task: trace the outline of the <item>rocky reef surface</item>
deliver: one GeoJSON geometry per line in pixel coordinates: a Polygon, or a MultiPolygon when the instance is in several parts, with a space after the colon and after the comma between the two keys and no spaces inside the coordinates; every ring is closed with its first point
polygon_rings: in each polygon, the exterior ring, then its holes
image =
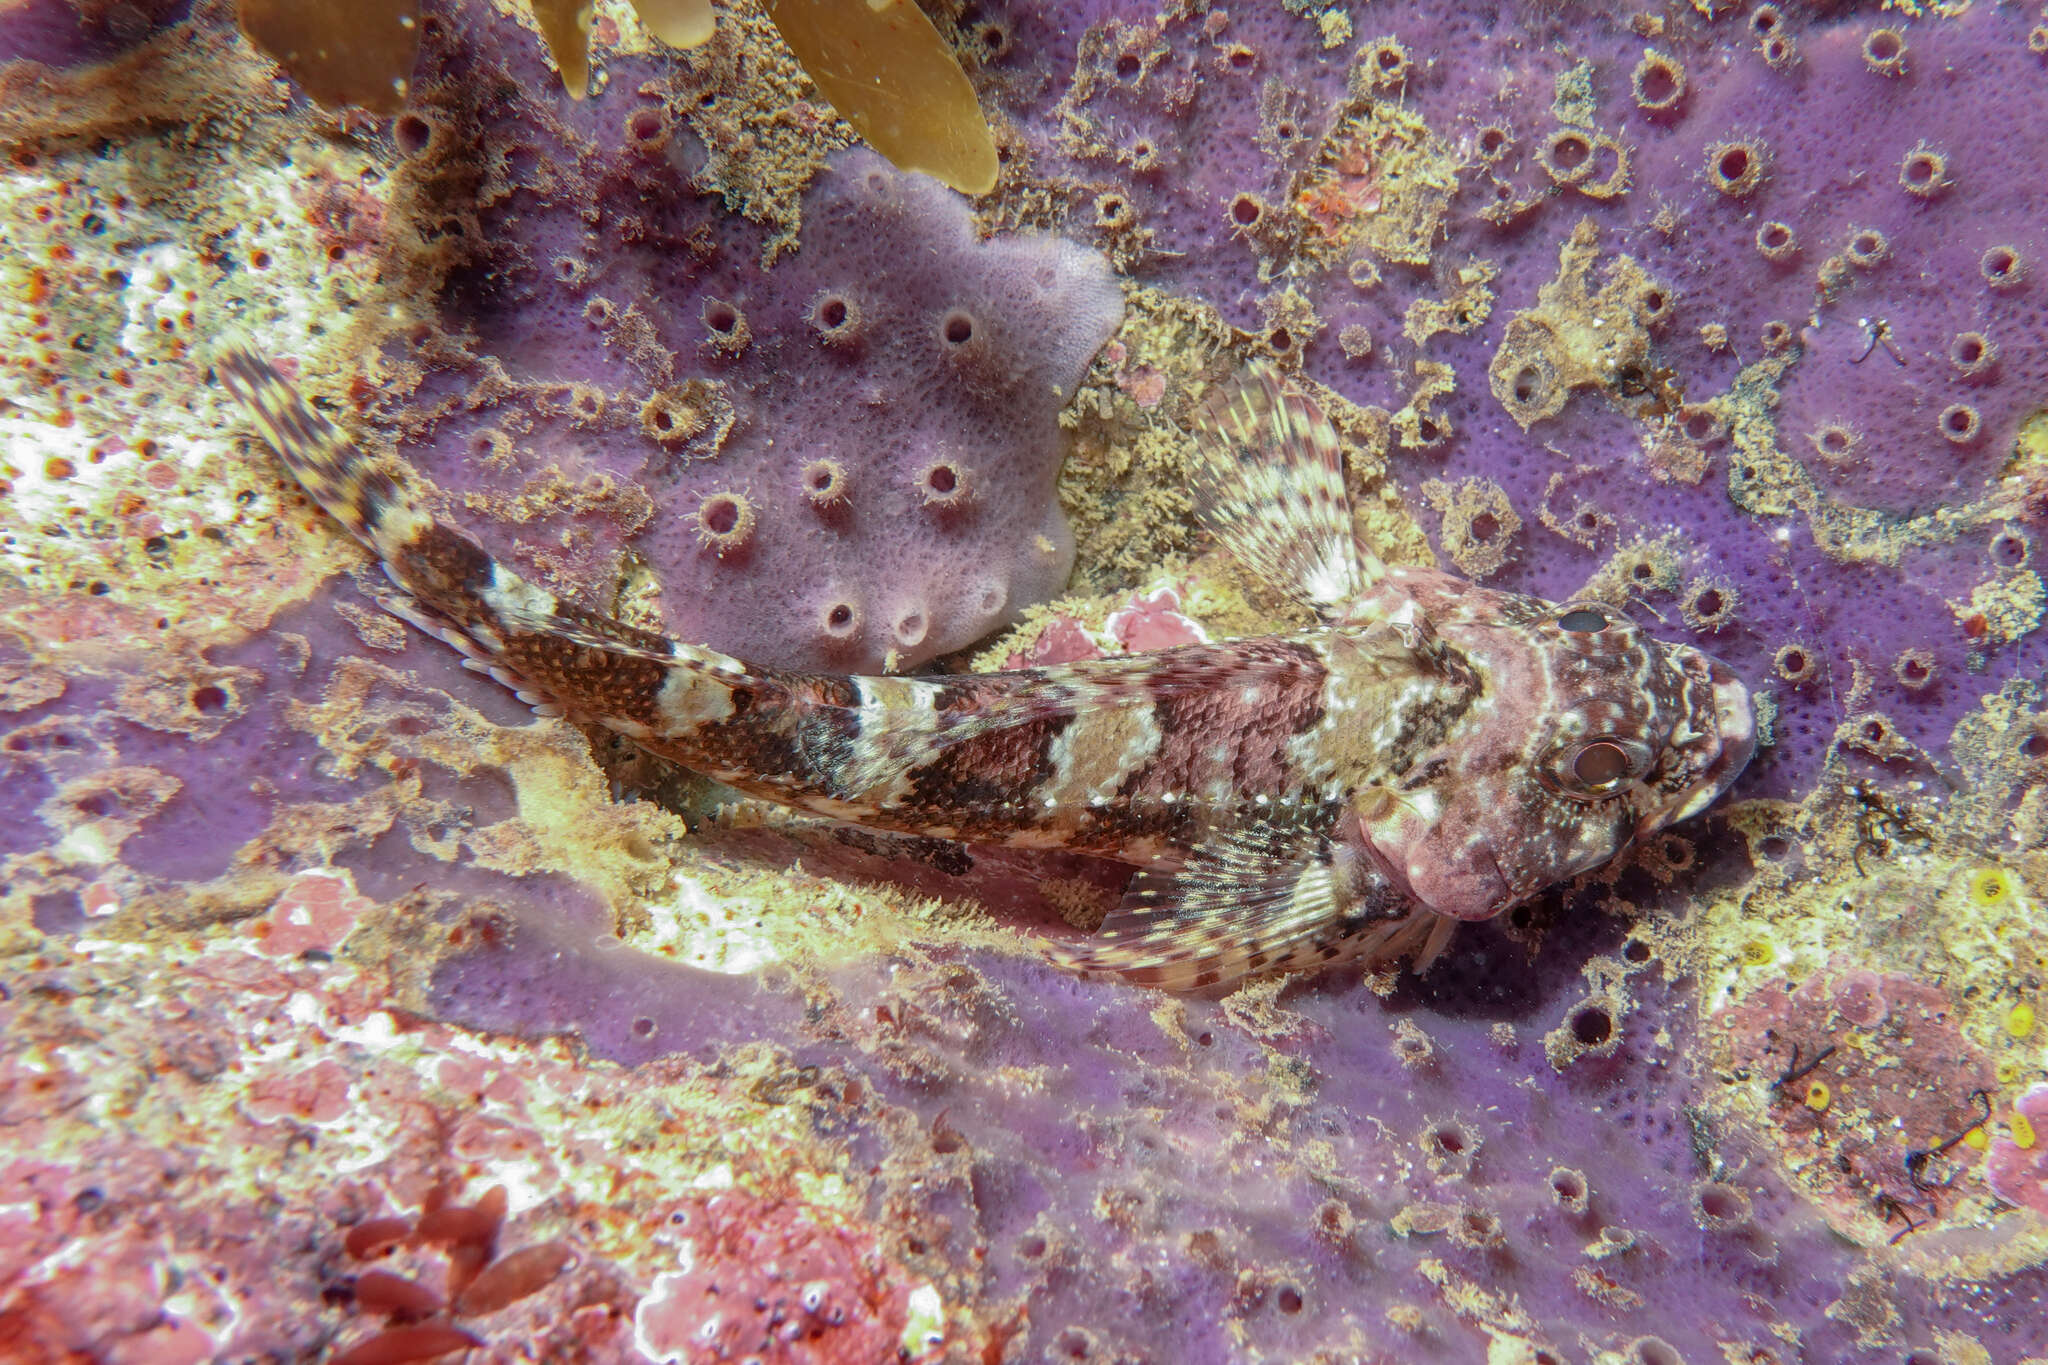
{"type": "Polygon", "coordinates": [[[0,23],[0,1360],[938,1361],[1997,1362],[2048,1360],[2048,1052],[2036,1013],[2048,960],[2048,744],[2037,537],[2048,509],[2048,233],[2033,190],[2048,153],[2048,13],[2018,5],[990,2],[931,5],[994,130],[998,184],[973,200],[891,170],[855,141],[751,3],[721,7],[708,45],[665,50],[620,2],[595,5],[588,97],[570,99],[524,5],[426,2],[402,112],[323,111],[241,36],[226,2],[30,4],[0,23]],[[1347,440],[1362,530],[1390,555],[1551,597],[1599,595],[1730,661],[1762,696],[1769,744],[1719,808],[1460,941],[1427,975],[1343,972],[1191,999],[1061,975],[1033,944],[1089,928],[1117,898],[1115,868],[836,831],[747,804],[522,706],[375,606],[376,571],[288,485],[207,372],[224,335],[251,339],[369,445],[430,479],[444,513],[548,586],[717,646],[806,667],[957,667],[1068,659],[1266,630],[1287,609],[1250,595],[1192,522],[1185,419],[1210,381],[1264,355],[1320,396],[1347,440]]]}

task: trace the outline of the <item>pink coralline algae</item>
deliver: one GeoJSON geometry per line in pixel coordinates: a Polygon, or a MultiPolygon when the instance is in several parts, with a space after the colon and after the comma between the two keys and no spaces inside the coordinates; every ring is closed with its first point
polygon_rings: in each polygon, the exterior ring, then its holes
{"type": "Polygon", "coordinates": [[[697,1365],[746,1360],[768,1365],[856,1365],[896,1359],[908,1320],[908,1287],[867,1238],[834,1225],[827,1213],[796,1200],[765,1200],[757,1196],[721,1195],[684,1205],[672,1218],[688,1249],[687,1268],[659,1276],[636,1312],[637,1340],[652,1359],[697,1365]]]}
{"type": "Polygon", "coordinates": [[[1956,1003],[1938,987],[1905,975],[1842,967],[1812,975],[1796,985],[1781,980],[1748,992],[1717,1015],[1709,1037],[1727,1064],[1756,1087],[1788,1164],[1844,1225],[1871,1231],[1899,1214],[1939,1216],[1954,1192],[1957,1152],[1949,1139],[1967,1130],[1980,1115],[1974,1096],[1995,1086],[1992,1061],[1956,1027],[1956,1003]]]}
{"type": "Polygon", "coordinates": [[[324,1059],[302,1069],[291,1069],[260,1079],[251,1085],[245,1103],[249,1116],[258,1121],[287,1120],[309,1123],[331,1123],[350,1111],[352,1079],[346,1069],[332,1060],[324,1059]]]}
{"type": "Polygon", "coordinates": [[[10,1361],[86,1360],[148,1365],[264,1357],[400,1362],[409,1343],[493,1341],[500,1361],[627,1361],[635,1280],[652,1280],[658,1257],[632,1271],[633,1245],[664,1233],[671,1202],[652,1181],[625,1174],[636,1194],[587,1206],[573,1186],[609,1162],[609,1142],[701,1141],[704,1128],[638,1107],[663,1089],[620,1088],[530,1051],[497,1055],[460,1032],[385,1012],[390,981],[314,954],[281,962],[232,937],[183,959],[175,981],[75,961],[65,969],[10,973],[0,1011],[10,1048],[0,1060],[0,1121],[11,1136],[0,1185],[0,1357],[10,1361]],[[523,1191],[515,1209],[501,1186],[458,1197],[481,1169],[519,1172],[523,1191]],[[583,1136],[542,1138],[561,1103],[577,1112],[583,1136]],[[615,1122],[653,1125],[634,1137],[591,1138],[615,1122]],[[148,1027],[135,1027],[119,1001],[147,999],[148,1027]],[[114,1111],[93,1112],[94,1092],[125,1097],[114,1111]],[[500,1135],[486,1143],[470,1127],[484,1123],[500,1135]]]}
{"type": "Polygon", "coordinates": [[[2048,1219],[2048,1084],[2036,1084],[2020,1095],[2012,1110],[2027,1124],[2024,1133],[2012,1131],[1993,1138],[1985,1159],[1984,1177],[1991,1190],[2001,1198],[2048,1219]]]}
{"type": "Polygon", "coordinates": [[[250,922],[248,932],[257,940],[257,950],[272,957],[289,958],[312,952],[332,953],[341,945],[364,912],[372,908],[370,900],[350,894],[344,881],[331,875],[306,874],[295,879],[264,915],[250,922]]]}
{"type": "Polygon", "coordinates": [[[1182,612],[1182,595],[1170,586],[1144,594],[1133,594],[1126,605],[1111,613],[1105,622],[1105,629],[1131,652],[1147,652],[1207,641],[1207,635],[1198,624],[1182,612]]]}
{"type": "Polygon", "coordinates": [[[1100,657],[1103,651],[1079,623],[1068,617],[1058,617],[1046,625],[1027,650],[1011,652],[1006,661],[1006,667],[1014,668],[1050,666],[1100,657]]]}

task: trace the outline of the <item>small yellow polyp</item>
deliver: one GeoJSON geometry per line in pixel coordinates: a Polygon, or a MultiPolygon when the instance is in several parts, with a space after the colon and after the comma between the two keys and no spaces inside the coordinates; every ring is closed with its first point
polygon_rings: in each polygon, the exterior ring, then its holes
{"type": "Polygon", "coordinates": [[[2024,1039],[2032,1033],[2036,1023],[2036,1013],[2032,1005],[2026,1002],[2021,1002],[2013,1006],[2008,1012],[2004,1021],[2005,1030],[2013,1039],[2024,1039]]]}
{"type": "Polygon", "coordinates": [[[2035,1145],[2036,1137],[2034,1128],[2029,1118],[2025,1114],[2014,1113],[2008,1121],[2008,1129],[2011,1139],[2016,1146],[2022,1149],[2031,1149],[2035,1145]]]}
{"type": "Polygon", "coordinates": [[[1990,1141],[1989,1136],[1983,1127],[1972,1127],[1964,1136],[1963,1140],[1966,1145],[1980,1152],[1988,1149],[1990,1141]]]}
{"type": "Polygon", "coordinates": [[[2004,872],[1995,868],[1981,868],[1971,873],[1969,880],[1969,896],[1974,904],[1987,907],[2000,904],[2007,900],[2011,890],[2009,880],[2004,872]]]}
{"type": "Polygon", "coordinates": [[[1750,939],[1742,945],[1740,951],[1743,964],[1752,967],[1768,966],[1775,959],[1775,949],[1766,939],[1750,939]]]}
{"type": "Polygon", "coordinates": [[[902,170],[927,173],[962,193],[983,194],[994,188],[999,170],[994,142],[973,88],[943,39],[913,0],[869,0],[859,4],[837,0],[766,0],[766,12],[796,57],[830,103],[874,149],[902,170]]]}
{"type": "Polygon", "coordinates": [[[1831,1088],[1824,1082],[1816,1081],[1809,1085],[1804,1098],[1804,1103],[1811,1109],[1817,1112],[1828,1110],[1832,1100],[1831,1088]]]}

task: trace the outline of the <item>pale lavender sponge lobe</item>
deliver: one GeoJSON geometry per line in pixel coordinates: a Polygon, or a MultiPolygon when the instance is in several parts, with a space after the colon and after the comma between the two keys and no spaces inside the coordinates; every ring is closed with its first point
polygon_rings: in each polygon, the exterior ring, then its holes
{"type": "Polygon", "coordinates": [[[1074,546],[1053,490],[1064,451],[1056,416],[1123,315],[1121,292],[1099,255],[1060,239],[1035,234],[978,241],[964,200],[928,177],[900,175],[865,150],[843,154],[808,199],[802,249],[781,265],[732,289],[728,299],[755,334],[745,353],[715,371],[749,414],[714,458],[671,466],[649,486],[663,510],[635,542],[664,584],[663,607],[682,634],[770,664],[866,670],[911,666],[974,642],[1064,586],[1074,546]],[[743,496],[758,517],[750,540],[723,552],[705,545],[697,509],[729,492],[743,496]]]}
{"type": "Polygon", "coordinates": [[[616,183],[524,186],[483,215],[475,269],[454,272],[438,309],[465,341],[432,349],[419,389],[389,407],[406,458],[448,495],[448,514],[498,555],[554,587],[607,604],[629,557],[645,565],[667,631],[765,665],[849,672],[910,668],[979,640],[1064,587],[1075,547],[1054,487],[1066,449],[1057,416],[1124,315],[1122,294],[1107,262],[1092,250],[1037,232],[979,238],[966,200],[925,176],[902,174],[860,147],[837,155],[804,196],[799,240],[769,254],[766,232],[724,213],[716,199],[674,191],[701,157],[685,129],[660,150],[629,145],[634,122],[614,116],[591,126],[616,179],[645,187],[624,242],[594,242],[584,220],[620,216],[616,183]]]}

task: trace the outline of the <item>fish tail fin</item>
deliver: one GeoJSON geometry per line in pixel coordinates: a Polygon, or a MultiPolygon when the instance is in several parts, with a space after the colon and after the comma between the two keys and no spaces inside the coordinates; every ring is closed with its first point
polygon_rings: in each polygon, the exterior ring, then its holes
{"type": "Polygon", "coordinates": [[[824,802],[833,783],[833,764],[812,758],[805,725],[821,712],[842,710],[856,698],[851,688],[834,680],[753,667],[709,648],[676,641],[568,602],[519,575],[462,532],[436,519],[417,491],[374,466],[366,453],[329,420],[312,410],[284,377],[245,346],[224,351],[215,370],[310,497],[376,554],[406,599],[383,602],[393,613],[465,654],[470,666],[493,677],[543,714],[569,713],[595,721],[698,771],[799,804],[824,802]]]}
{"type": "Polygon", "coordinates": [[[413,600],[390,605],[401,615],[474,657],[504,655],[507,633],[558,629],[609,638],[644,651],[665,642],[569,605],[503,566],[467,535],[437,520],[417,489],[376,467],[369,455],[331,421],[312,409],[288,380],[249,348],[231,345],[216,361],[214,369],[307,494],[324,510],[381,559],[388,577],[413,600]]]}
{"type": "Polygon", "coordinates": [[[432,520],[407,488],[375,466],[370,456],[332,422],[311,408],[273,366],[245,346],[232,345],[215,360],[215,371],[307,494],[352,535],[389,562],[391,548],[415,536],[422,525],[432,520]]]}

